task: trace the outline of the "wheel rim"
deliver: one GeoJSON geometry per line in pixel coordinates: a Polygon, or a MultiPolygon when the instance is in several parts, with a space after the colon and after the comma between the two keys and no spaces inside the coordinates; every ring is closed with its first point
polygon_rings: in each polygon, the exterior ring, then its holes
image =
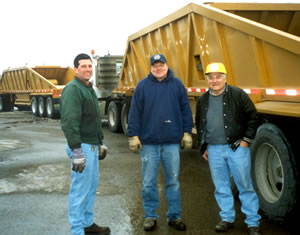
{"type": "Polygon", "coordinates": [[[111,126],[115,126],[116,124],[116,117],[117,115],[115,110],[114,109],[110,109],[109,116],[108,114],[109,118],[109,122],[111,126]]]}
{"type": "Polygon", "coordinates": [[[128,121],[127,112],[125,116],[124,114],[123,120],[124,126],[127,131],[128,127],[128,121]]]}
{"type": "Polygon", "coordinates": [[[265,200],[271,203],[273,203],[279,200],[283,191],[284,181],[284,176],[282,163],[279,156],[278,152],[276,150],[272,145],[266,143],[261,145],[258,149],[256,153],[255,166],[255,171],[256,183],[258,187],[260,192],[265,200]]]}
{"type": "Polygon", "coordinates": [[[37,112],[37,103],[36,99],[32,99],[32,111],[35,115],[37,112]]]}
{"type": "Polygon", "coordinates": [[[0,98],[0,111],[4,110],[3,109],[3,101],[1,97],[0,98]]]}
{"type": "Polygon", "coordinates": [[[128,104],[123,104],[122,113],[121,118],[122,116],[122,125],[123,131],[126,135],[127,134],[128,126],[128,115],[126,107],[128,104]]]}
{"type": "Polygon", "coordinates": [[[48,98],[46,106],[47,111],[47,115],[50,116],[51,116],[53,112],[53,107],[51,98],[50,101],[48,98]]]}
{"type": "Polygon", "coordinates": [[[44,113],[44,102],[41,100],[39,103],[39,113],[42,114],[44,113]]]}

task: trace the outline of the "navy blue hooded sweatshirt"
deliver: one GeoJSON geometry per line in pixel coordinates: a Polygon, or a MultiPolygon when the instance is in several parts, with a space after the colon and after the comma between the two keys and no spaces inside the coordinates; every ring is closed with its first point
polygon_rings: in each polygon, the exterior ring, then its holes
{"type": "Polygon", "coordinates": [[[142,144],[179,144],[185,132],[192,133],[193,121],[192,114],[186,90],[184,86],[180,80],[173,76],[173,72],[169,67],[167,78],[162,81],[158,81],[150,72],[147,77],[139,82],[134,92],[128,118],[128,136],[139,136],[140,140],[142,144]]]}

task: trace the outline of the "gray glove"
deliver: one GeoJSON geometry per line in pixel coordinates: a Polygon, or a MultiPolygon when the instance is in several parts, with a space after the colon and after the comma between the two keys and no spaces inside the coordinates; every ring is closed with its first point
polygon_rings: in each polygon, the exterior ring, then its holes
{"type": "Polygon", "coordinates": [[[99,143],[98,147],[99,159],[100,160],[106,159],[105,158],[107,154],[108,148],[107,146],[103,144],[101,146],[99,143]]]}
{"type": "Polygon", "coordinates": [[[82,173],[85,167],[85,158],[83,152],[82,153],[82,148],[77,148],[72,150],[73,154],[73,165],[72,170],[76,172],[82,173]]]}

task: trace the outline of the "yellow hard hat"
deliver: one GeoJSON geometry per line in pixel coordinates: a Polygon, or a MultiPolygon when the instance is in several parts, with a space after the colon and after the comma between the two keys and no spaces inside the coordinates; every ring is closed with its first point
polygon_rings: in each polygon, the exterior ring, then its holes
{"type": "Polygon", "coordinates": [[[211,63],[207,65],[205,74],[207,75],[208,74],[212,72],[217,72],[225,74],[227,74],[225,67],[223,63],[211,63]]]}

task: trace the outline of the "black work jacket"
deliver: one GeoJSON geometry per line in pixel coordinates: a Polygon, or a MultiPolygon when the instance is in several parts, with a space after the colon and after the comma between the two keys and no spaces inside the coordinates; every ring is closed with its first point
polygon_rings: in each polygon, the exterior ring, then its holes
{"type": "MultiPolygon", "coordinates": [[[[234,151],[238,147],[241,140],[251,143],[255,136],[258,123],[258,118],[256,109],[253,103],[247,94],[241,89],[237,87],[226,85],[224,92],[223,99],[223,109],[224,125],[227,142],[234,151]]],[[[204,153],[207,147],[207,143],[205,142],[206,126],[206,116],[208,110],[209,90],[203,94],[203,95],[199,97],[196,107],[196,115],[195,120],[197,131],[198,139],[200,146],[201,153],[204,153]]]]}

